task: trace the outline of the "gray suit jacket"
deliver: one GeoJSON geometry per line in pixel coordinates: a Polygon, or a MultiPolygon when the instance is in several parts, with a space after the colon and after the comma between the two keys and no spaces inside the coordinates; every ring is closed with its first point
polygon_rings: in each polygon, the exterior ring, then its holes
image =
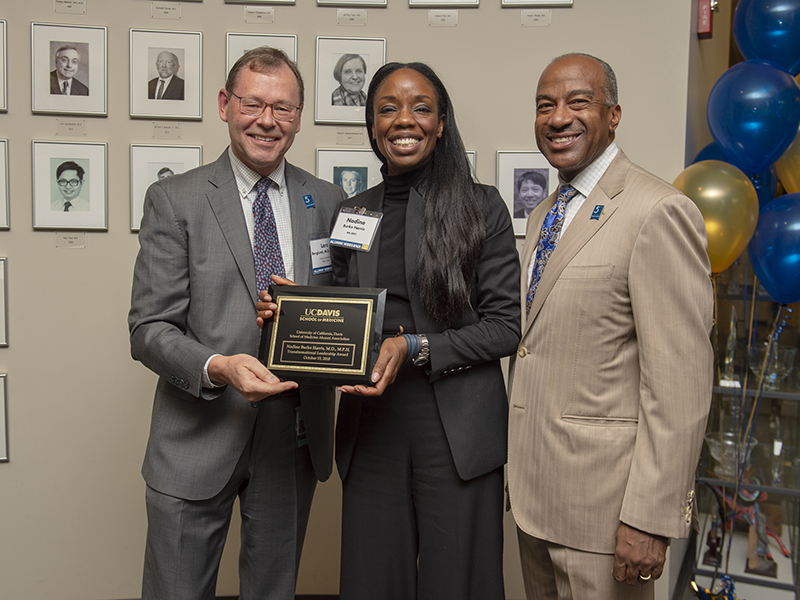
{"type": "MultiPolygon", "coordinates": [[[[684,538],[690,530],[694,478],[712,393],[712,349],[709,337],[712,322],[713,300],[704,221],[697,207],[678,190],[635,165],[620,151],[560,239],[542,275],[528,318],[524,317],[525,291],[522,295],[523,317],[522,339],[510,371],[510,426],[508,478],[511,502],[517,524],[529,535],[581,550],[613,554],[619,521],[649,533],[684,538]],[[591,218],[597,206],[603,206],[599,219],[591,218]]],[[[546,214],[557,200],[554,193],[529,215],[522,264],[521,289],[527,289],[527,268],[546,214]]]]}
{"type": "MultiPolygon", "coordinates": [[[[135,266],[129,322],[132,356],[160,376],[156,389],[149,439],[142,472],[148,485],[163,493],[191,500],[208,499],[220,491],[230,477],[251,432],[257,412],[232,387],[221,388],[208,400],[201,396],[203,366],[212,354],[257,354],[260,331],[256,323],[256,291],[254,259],[227,149],[215,163],[153,183],[147,192],[139,238],[141,247],[135,266]]],[[[291,203],[296,279],[299,284],[331,285],[331,273],[311,275],[310,236],[329,231],[331,216],[344,195],[339,188],[287,163],[285,173],[291,203]],[[315,207],[307,208],[302,197],[312,195],[315,207]]],[[[317,477],[324,481],[331,472],[333,409],[334,396],[332,388],[301,386],[300,392],[310,452],[317,477]]]]}

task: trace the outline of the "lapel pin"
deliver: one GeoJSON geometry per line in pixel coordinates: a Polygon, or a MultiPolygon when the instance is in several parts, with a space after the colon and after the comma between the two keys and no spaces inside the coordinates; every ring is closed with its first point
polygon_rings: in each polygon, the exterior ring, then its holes
{"type": "Polygon", "coordinates": [[[306,207],[307,208],[315,208],[315,204],[312,195],[305,195],[304,197],[303,195],[303,200],[306,207]]]}
{"type": "Polygon", "coordinates": [[[604,208],[604,205],[596,205],[591,215],[590,220],[599,220],[604,208]]]}

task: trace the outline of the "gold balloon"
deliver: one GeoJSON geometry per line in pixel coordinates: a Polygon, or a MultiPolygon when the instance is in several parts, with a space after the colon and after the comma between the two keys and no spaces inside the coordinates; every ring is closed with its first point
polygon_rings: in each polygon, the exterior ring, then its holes
{"type": "Polygon", "coordinates": [[[783,155],[775,162],[776,171],[780,180],[787,192],[792,193],[800,192],[800,131],[793,142],[783,155]]]}
{"type": "Polygon", "coordinates": [[[673,181],[674,185],[695,202],[702,214],[705,222],[708,238],[708,253],[713,273],[720,273],[729,267],[747,246],[755,230],[758,217],[759,205],[757,193],[750,179],[736,167],[721,161],[710,160],[699,162],[689,166],[673,181]]]}

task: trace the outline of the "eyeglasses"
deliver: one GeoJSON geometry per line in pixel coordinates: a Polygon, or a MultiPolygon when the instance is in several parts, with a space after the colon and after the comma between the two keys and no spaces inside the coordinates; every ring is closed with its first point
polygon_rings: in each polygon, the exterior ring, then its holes
{"type": "Polygon", "coordinates": [[[70,188],[75,188],[79,186],[83,181],[79,179],[72,179],[68,180],[60,179],[56,181],[60,187],[65,188],[69,187],[70,188]]]}
{"type": "Polygon", "coordinates": [[[258,117],[262,115],[268,106],[271,108],[273,118],[278,121],[285,122],[292,122],[296,117],[300,108],[286,103],[275,103],[269,104],[253,98],[247,97],[241,97],[232,92],[228,92],[239,100],[239,108],[241,113],[250,116],[258,117]]]}

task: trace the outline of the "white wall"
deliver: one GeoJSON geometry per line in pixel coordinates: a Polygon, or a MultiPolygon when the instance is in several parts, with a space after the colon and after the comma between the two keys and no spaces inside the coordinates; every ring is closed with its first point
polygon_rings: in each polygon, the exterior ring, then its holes
{"type": "MultiPolygon", "coordinates": [[[[316,35],[387,37],[387,59],[427,61],[441,74],[451,93],[467,149],[477,150],[477,173],[483,182],[495,183],[495,150],[535,150],[532,126],[536,79],[550,58],[566,51],[586,51],[610,61],[619,75],[623,117],[617,140],[632,159],[670,181],[683,169],[686,146],[687,94],[691,9],[690,0],[575,0],[573,8],[553,9],[550,28],[521,28],[519,9],[501,9],[498,0],[483,0],[480,9],[460,9],[458,28],[428,28],[426,10],[409,9],[403,0],[391,0],[387,9],[368,9],[368,27],[337,27],[335,8],[318,8],[313,0],[297,0],[296,6],[275,6],[275,24],[261,27],[243,23],[243,7],[214,0],[183,3],[181,21],[152,20],[149,2],[142,0],[87,0],[87,15],[53,14],[54,0],[4,1],[0,16],[8,22],[10,109],[0,116],[0,136],[10,140],[11,230],[0,232],[0,256],[8,257],[9,347],[0,349],[0,372],[7,373],[10,462],[0,466],[0,596],[16,600],[133,598],[138,595],[145,532],[144,485],[139,472],[147,435],[155,377],[129,357],[126,322],[132,267],[139,244],[129,229],[129,143],[151,143],[152,122],[128,118],[129,27],[204,31],[204,121],[182,123],[182,144],[203,144],[205,163],[215,159],[227,143],[226,129],[216,116],[216,94],[224,79],[225,31],[292,33],[299,35],[299,65],[306,78],[309,99],[302,129],[288,158],[313,173],[316,147],[335,147],[337,127],[313,125],[314,52],[316,35]],[[56,249],[54,232],[31,230],[31,139],[56,140],[56,117],[30,114],[30,22],[107,25],[109,64],[108,118],[86,118],[87,141],[108,141],[108,232],[88,232],[86,249],[56,249]]],[[[299,593],[335,594],[338,586],[339,484],[335,480],[319,488],[301,570],[299,593]]],[[[511,521],[507,527],[508,598],[523,598],[511,521]]],[[[236,552],[226,552],[218,590],[225,595],[236,594],[236,552]]]]}

